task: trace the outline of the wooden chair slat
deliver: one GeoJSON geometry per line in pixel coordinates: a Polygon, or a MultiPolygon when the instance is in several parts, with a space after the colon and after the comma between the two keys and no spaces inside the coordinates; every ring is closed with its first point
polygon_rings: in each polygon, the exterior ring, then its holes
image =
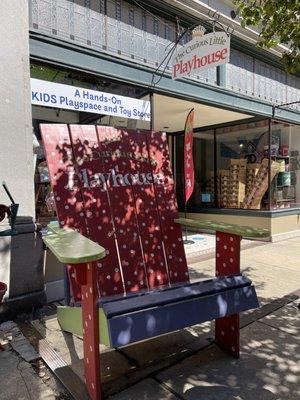
{"type": "Polygon", "coordinates": [[[116,235],[124,282],[125,292],[131,292],[149,289],[147,280],[143,255],[141,246],[133,193],[131,184],[126,175],[130,169],[130,161],[124,153],[122,146],[124,138],[121,130],[115,129],[111,127],[105,127],[97,126],[100,152],[104,162],[104,170],[107,175],[108,183],[108,193],[110,200],[111,211],[113,216],[114,229],[116,235]]]}
{"type": "Polygon", "coordinates": [[[77,177],[74,162],[71,142],[67,125],[57,124],[41,124],[41,130],[47,157],[47,162],[52,186],[55,199],[56,208],[59,216],[59,223],[61,227],[67,226],[78,230],[84,235],[86,234],[85,220],[83,212],[83,203],[80,190],[79,181],[77,177]]]}
{"type": "Polygon", "coordinates": [[[138,131],[123,131],[122,147],[126,153],[130,154],[130,173],[136,178],[132,178],[132,186],[135,205],[139,230],[144,257],[149,288],[152,289],[170,284],[167,271],[166,262],[162,242],[162,236],[158,211],[155,197],[155,193],[147,143],[146,132],[138,131]]]}
{"type": "MultiPolygon", "coordinates": [[[[56,208],[60,226],[63,227],[67,226],[76,230],[87,237],[87,233],[82,198],[80,190],[79,181],[77,176],[73,157],[71,141],[70,140],[68,126],[64,124],[41,124],[40,128],[44,144],[51,183],[55,199],[56,208]]],[[[75,269],[70,265],[67,267],[71,285],[71,290],[75,301],[81,301],[81,289],[75,280],[75,269]]]]}
{"type": "Polygon", "coordinates": [[[170,163],[166,134],[159,132],[152,132],[148,137],[148,144],[150,157],[153,162],[151,164],[156,194],[156,198],[161,222],[161,228],[163,235],[163,240],[168,266],[169,275],[171,284],[189,281],[189,277],[185,254],[183,244],[181,227],[178,229],[179,225],[174,223],[174,219],[178,218],[178,210],[176,196],[174,190],[174,183],[170,163]]]}
{"type": "Polygon", "coordinates": [[[101,244],[106,250],[106,257],[97,263],[98,267],[97,271],[99,292],[100,296],[109,296],[124,293],[123,285],[114,232],[110,207],[105,182],[100,179],[94,177],[104,173],[104,167],[100,155],[98,140],[95,126],[81,125],[70,125],[71,140],[78,173],[81,177],[80,186],[84,203],[84,210],[89,238],[97,243],[101,244]]]}

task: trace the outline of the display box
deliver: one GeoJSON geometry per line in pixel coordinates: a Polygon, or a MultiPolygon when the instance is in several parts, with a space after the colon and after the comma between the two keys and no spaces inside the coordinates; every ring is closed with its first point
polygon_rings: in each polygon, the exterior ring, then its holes
{"type": "Polygon", "coordinates": [[[289,172],[279,172],[277,178],[277,185],[280,186],[290,186],[291,184],[291,173],[289,172]]]}

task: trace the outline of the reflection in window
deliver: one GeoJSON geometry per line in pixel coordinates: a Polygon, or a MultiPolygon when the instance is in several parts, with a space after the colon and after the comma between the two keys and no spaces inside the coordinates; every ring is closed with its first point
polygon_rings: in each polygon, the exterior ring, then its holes
{"type": "Polygon", "coordinates": [[[300,206],[300,153],[300,126],[279,122],[273,121],[272,126],[272,137],[271,158],[278,164],[278,172],[271,186],[271,209],[282,209],[300,206]]]}
{"type": "MultiPolygon", "coordinates": [[[[193,152],[194,156],[195,184],[194,191],[189,201],[189,207],[203,207],[203,208],[215,206],[214,169],[214,130],[202,132],[195,132],[194,135],[193,152]]],[[[184,184],[183,165],[182,161],[183,153],[183,146],[184,136],[176,136],[176,160],[179,160],[176,164],[176,183],[177,199],[182,208],[184,204],[183,198],[184,184]]]]}
{"type": "Polygon", "coordinates": [[[269,164],[268,155],[269,129],[268,120],[265,120],[216,129],[217,147],[217,203],[220,208],[268,209],[268,178],[269,164]]]}
{"type": "Polygon", "coordinates": [[[210,130],[210,131],[199,132],[194,134],[194,154],[195,176],[195,189],[191,201],[195,206],[209,207],[213,207],[215,203],[214,170],[214,131],[210,130]]]}

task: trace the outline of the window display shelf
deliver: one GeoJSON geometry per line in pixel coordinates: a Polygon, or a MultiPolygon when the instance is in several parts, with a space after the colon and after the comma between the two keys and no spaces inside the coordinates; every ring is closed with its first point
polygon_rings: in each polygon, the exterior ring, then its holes
{"type": "Polygon", "coordinates": [[[296,199],[294,198],[290,198],[286,199],[283,199],[277,200],[277,203],[284,202],[292,202],[296,199]]]}

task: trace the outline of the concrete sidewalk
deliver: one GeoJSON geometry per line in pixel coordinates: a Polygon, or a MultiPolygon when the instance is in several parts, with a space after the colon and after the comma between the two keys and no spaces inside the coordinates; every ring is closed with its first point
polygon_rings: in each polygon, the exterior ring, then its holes
{"type": "Polygon", "coordinates": [[[152,374],[150,378],[144,380],[112,397],[112,400],[164,399],[169,400],[181,399],[192,400],[257,400],[298,400],[300,396],[299,378],[300,374],[299,321],[300,314],[295,301],[270,315],[246,327],[241,330],[241,354],[240,359],[236,360],[227,356],[214,345],[209,346],[184,360],[157,374],[152,374]]]}
{"type": "MultiPolygon", "coordinates": [[[[254,281],[265,316],[257,311],[249,311],[242,319],[244,326],[241,330],[241,356],[239,360],[232,359],[212,344],[213,326],[210,322],[144,342],[128,346],[120,350],[112,350],[101,346],[102,379],[106,395],[113,400],[184,399],[210,400],[229,399],[245,400],[256,399],[277,400],[284,399],[291,400],[300,398],[299,385],[300,366],[299,330],[300,326],[299,319],[298,300],[293,301],[288,298],[279,305],[278,300],[300,288],[300,238],[293,238],[282,242],[261,244],[242,251],[242,270],[254,281]]],[[[57,322],[54,308],[33,323],[36,328],[64,361],[77,375],[79,379],[83,379],[83,356],[81,339],[61,331],[57,322]]],[[[29,387],[39,387],[30,396],[24,388],[24,397],[9,397],[10,393],[7,376],[12,376],[22,384],[17,370],[13,361],[10,368],[3,367],[3,357],[18,361],[18,356],[10,352],[8,343],[8,351],[0,353],[0,387],[6,397],[0,396],[1,400],[22,399],[63,399],[68,395],[57,385],[50,385],[33,374],[31,378],[37,381],[29,387]]],[[[188,257],[192,279],[214,276],[214,259],[190,253],[188,257]]]]}

